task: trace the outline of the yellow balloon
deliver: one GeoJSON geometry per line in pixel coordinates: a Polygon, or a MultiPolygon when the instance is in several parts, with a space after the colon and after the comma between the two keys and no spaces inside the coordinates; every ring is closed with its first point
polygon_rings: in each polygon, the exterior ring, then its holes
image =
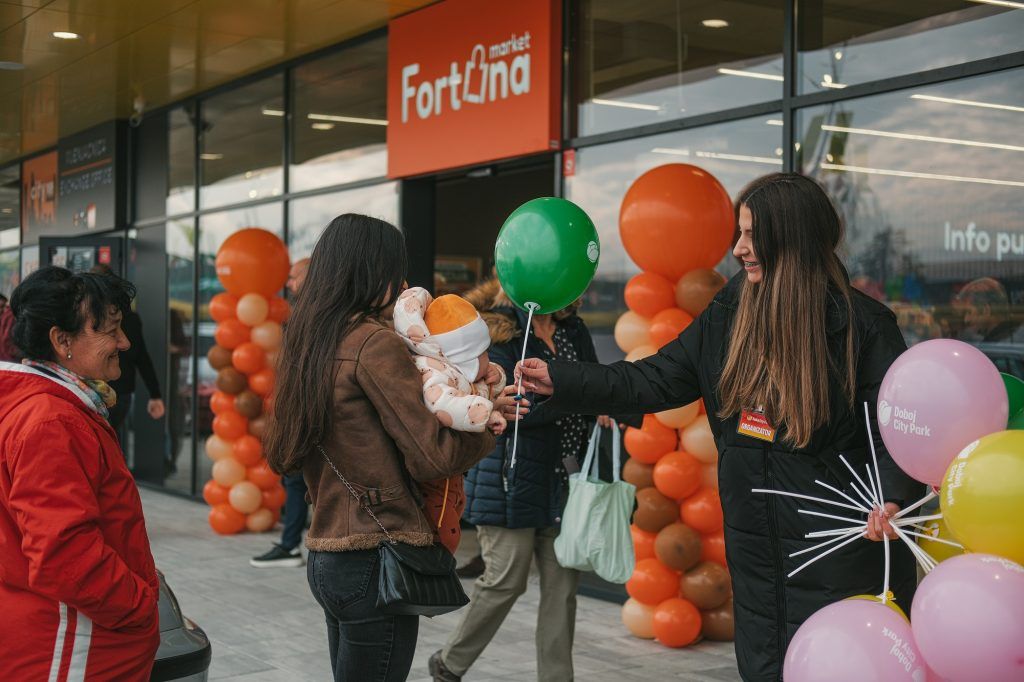
{"type": "MultiPolygon", "coordinates": [[[[932,558],[939,562],[965,553],[964,549],[925,538],[918,538],[917,542],[932,558]]],[[[943,519],[937,519],[924,524],[927,530],[922,533],[939,539],[956,542],[955,539],[947,527],[943,519]]]]}
{"type": "Polygon", "coordinates": [[[683,449],[705,464],[712,464],[717,462],[718,452],[708,419],[706,415],[700,415],[688,426],[681,433],[681,444],[683,449]]]}
{"type": "Polygon", "coordinates": [[[984,437],[967,446],[951,463],[941,486],[941,506],[946,524],[953,535],[970,552],[990,553],[1024,564],[1024,431],[1002,431],[984,437]]]}
{"type": "Polygon", "coordinates": [[[699,400],[688,405],[678,408],[668,410],[654,414],[658,421],[665,426],[675,429],[680,429],[684,428],[694,421],[698,415],[699,409],[699,400]]]}
{"type": "Polygon", "coordinates": [[[656,353],[657,353],[657,348],[649,344],[645,344],[636,347],[626,355],[625,360],[632,362],[645,358],[656,353]]]}
{"type": "Polygon", "coordinates": [[[614,337],[617,344],[623,352],[628,353],[639,346],[651,345],[650,328],[650,321],[634,312],[628,311],[617,320],[614,330],[614,337]]]}
{"type": "MultiPolygon", "coordinates": [[[[901,616],[901,617],[909,622],[909,619],[906,614],[896,602],[892,593],[893,592],[887,592],[887,601],[883,604],[901,616]]],[[[864,594],[862,595],[858,595],[847,598],[849,600],[862,600],[875,602],[881,604],[883,603],[880,597],[876,595],[870,595],[864,594]]]]}

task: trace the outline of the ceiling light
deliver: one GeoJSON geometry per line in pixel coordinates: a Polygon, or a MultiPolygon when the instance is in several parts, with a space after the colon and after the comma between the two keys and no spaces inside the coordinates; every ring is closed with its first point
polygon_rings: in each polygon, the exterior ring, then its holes
{"type": "Polygon", "coordinates": [[[703,158],[759,163],[773,165],[782,165],[782,159],[775,158],[733,154],[702,151],[696,151],[695,156],[703,158]]]}
{"type": "Polygon", "coordinates": [[[222,159],[224,155],[220,153],[200,153],[200,160],[218,160],[222,159]]]}
{"type": "Polygon", "coordinates": [[[784,81],[784,77],[781,75],[769,74],[758,72],[732,69],[728,68],[718,68],[717,72],[724,75],[729,75],[760,79],[778,81],[784,81]]]}
{"type": "Polygon", "coordinates": [[[775,150],[775,152],[776,156],[780,156],[783,154],[783,150],[781,147],[777,147],[775,150]]]}
{"type": "Polygon", "coordinates": [[[661,111],[661,106],[646,104],[609,99],[593,98],[590,101],[595,104],[606,106],[610,106],[648,111],[661,111]]]}
{"type": "Polygon", "coordinates": [[[249,198],[257,198],[259,195],[259,191],[255,189],[251,189],[248,193],[249,198]]]}
{"type": "Polygon", "coordinates": [[[282,110],[278,110],[265,107],[261,109],[261,113],[266,116],[283,117],[286,113],[282,110]]]}
{"type": "Polygon", "coordinates": [[[834,57],[837,61],[842,59],[843,58],[843,54],[841,50],[836,50],[834,53],[834,57]]]}
{"type": "Polygon", "coordinates": [[[24,64],[19,62],[7,61],[0,61],[0,70],[18,71],[26,68],[24,64]]]}
{"type": "Polygon", "coordinates": [[[388,121],[384,119],[365,118],[323,114],[311,113],[307,115],[308,120],[319,121],[350,123],[384,126],[388,126],[388,121]]]}
{"type": "Polygon", "coordinates": [[[330,130],[334,128],[336,124],[327,122],[318,122],[311,124],[311,128],[317,130],[330,130]]]}
{"type": "Polygon", "coordinates": [[[783,126],[784,124],[783,120],[779,119],[769,119],[765,121],[765,125],[776,126],[783,126]]]}
{"type": "Polygon", "coordinates": [[[654,153],[665,154],[679,156],[690,156],[689,150],[683,149],[667,148],[661,147],[657,147],[651,150],[654,153]]]}
{"type": "Polygon", "coordinates": [[[830,74],[824,74],[822,82],[820,83],[821,87],[837,89],[842,89],[847,87],[847,85],[835,82],[830,74]]]}
{"type": "Polygon", "coordinates": [[[64,40],[72,40],[80,38],[77,33],[66,31],[54,31],[52,34],[53,37],[64,40]]]}
{"type": "Polygon", "coordinates": [[[13,213],[13,208],[7,207],[0,209],[0,213],[9,214],[13,213]]]}
{"type": "Polygon", "coordinates": [[[701,22],[704,27],[715,29],[728,27],[729,23],[725,20],[721,19],[706,19],[701,22]]]}
{"type": "Polygon", "coordinates": [[[918,178],[997,185],[1024,187],[1024,181],[1012,181],[973,177],[936,174],[910,171],[905,171],[842,165],[840,164],[821,163],[820,167],[825,170],[835,170],[859,173],[883,175],[888,176],[918,178]]]}
{"type": "Polygon", "coordinates": [[[1006,150],[1024,152],[1024,146],[1018,146],[1005,144],[940,137],[915,134],[886,131],[830,125],[821,125],[823,131],[858,134],[880,137],[939,143],[1006,150]]]}
{"type": "Polygon", "coordinates": [[[829,162],[833,162],[834,160],[834,158],[832,154],[830,153],[826,153],[826,160],[829,162]]]}
{"type": "Polygon", "coordinates": [[[958,99],[936,96],[920,94],[911,95],[911,99],[925,100],[959,105],[980,107],[1011,111],[1024,112],[1024,107],[1001,104],[981,102],[970,100],[958,99]]]}
{"type": "Polygon", "coordinates": [[[973,2],[1017,9],[1024,9],[1024,3],[1007,0],[969,0],[973,2]]]}

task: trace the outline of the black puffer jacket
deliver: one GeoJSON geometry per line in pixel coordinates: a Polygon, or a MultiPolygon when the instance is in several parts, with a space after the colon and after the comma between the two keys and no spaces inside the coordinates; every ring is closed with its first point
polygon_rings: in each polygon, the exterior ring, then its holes
{"type": "MultiPolygon", "coordinates": [[[[719,485],[724,513],[727,557],[735,595],[736,650],[740,674],[747,681],[779,681],[787,644],[803,621],[823,606],[853,595],[881,593],[884,563],[882,544],[860,539],[829,555],[791,578],[786,576],[813,555],[788,556],[822,541],[804,538],[806,533],[850,524],[798,513],[798,508],[857,518],[855,512],[786,497],[750,493],[753,488],[767,488],[834,498],[814,481],[818,479],[849,492],[850,475],[838,457],[843,453],[862,477],[870,459],[862,403],[868,402],[886,500],[900,503],[914,501],[925,491],[897,467],[883,447],[874,419],[877,390],[890,364],[906,349],[894,316],[886,307],[856,292],[853,299],[858,354],[856,404],[852,411],[844,402],[838,380],[833,381],[830,423],[815,433],[808,448],[796,451],[784,444],[782,433],[773,445],[737,433],[738,417],[710,420],[719,451],[719,485]]],[[[555,363],[549,366],[556,393],[537,412],[553,413],[565,410],[588,413],[658,411],[683,405],[703,396],[709,416],[718,413],[720,402],[717,390],[744,274],[733,279],[695,323],[656,355],[635,363],[620,362],[609,366],[555,363]]],[[[893,549],[891,583],[898,604],[908,610],[916,584],[915,564],[908,548],[895,541],[893,549]]],[[[828,312],[828,340],[833,357],[842,359],[846,314],[834,303],[828,312]]]]}

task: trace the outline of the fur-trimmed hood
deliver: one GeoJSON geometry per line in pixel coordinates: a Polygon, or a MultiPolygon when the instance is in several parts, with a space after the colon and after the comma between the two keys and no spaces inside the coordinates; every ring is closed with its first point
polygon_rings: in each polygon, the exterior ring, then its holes
{"type": "Polygon", "coordinates": [[[463,295],[480,313],[488,327],[493,344],[506,343],[521,336],[522,332],[517,318],[515,306],[503,290],[497,278],[491,278],[463,295]]]}

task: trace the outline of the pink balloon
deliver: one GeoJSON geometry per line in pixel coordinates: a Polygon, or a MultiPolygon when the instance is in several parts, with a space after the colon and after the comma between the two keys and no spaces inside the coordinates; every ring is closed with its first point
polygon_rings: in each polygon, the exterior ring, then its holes
{"type": "Polygon", "coordinates": [[[982,352],[963,342],[947,339],[937,339],[918,344],[901,355],[888,370],[879,390],[877,409],[878,424],[884,442],[896,463],[913,478],[931,485],[940,485],[951,461],[968,444],[981,437],[1005,428],[1008,416],[1008,398],[998,370],[982,352]]]}
{"type": "Polygon", "coordinates": [[[1006,559],[988,554],[968,554],[950,558],[940,564],[921,582],[914,599],[911,613],[915,638],[929,666],[938,676],[955,682],[966,681],[1007,682],[1024,680],[1024,567],[1006,559]]]}
{"type": "Polygon", "coordinates": [[[862,682],[866,680],[883,680],[887,682],[926,682],[927,668],[914,640],[910,624],[896,612],[881,603],[862,600],[844,600],[826,606],[811,616],[796,632],[786,653],[783,675],[786,682],[862,682]]]}

